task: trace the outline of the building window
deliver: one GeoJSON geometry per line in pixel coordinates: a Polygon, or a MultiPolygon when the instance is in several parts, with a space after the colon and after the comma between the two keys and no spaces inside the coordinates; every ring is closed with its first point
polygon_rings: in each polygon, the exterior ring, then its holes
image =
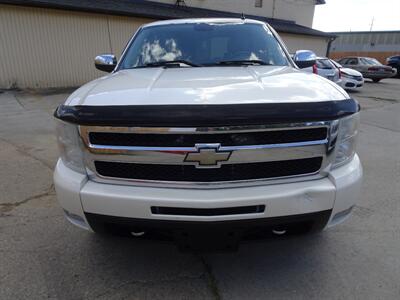
{"type": "Polygon", "coordinates": [[[262,7],[263,3],[263,0],[255,0],[255,7],[262,7]]]}

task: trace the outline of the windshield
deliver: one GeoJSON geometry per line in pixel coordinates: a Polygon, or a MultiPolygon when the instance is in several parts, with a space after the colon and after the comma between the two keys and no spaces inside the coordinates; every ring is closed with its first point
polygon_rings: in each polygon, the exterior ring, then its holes
{"type": "Polygon", "coordinates": [[[330,60],[330,61],[335,67],[340,69],[341,67],[342,69],[342,65],[337,62],[333,60],[330,60]]]}
{"type": "Polygon", "coordinates": [[[329,61],[331,60],[325,59],[317,59],[316,62],[317,68],[320,69],[333,69],[335,68],[333,64],[329,61]]]}
{"type": "Polygon", "coordinates": [[[362,58],[360,59],[363,64],[368,65],[381,65],[381,63],[377,60],[373,58],[362,58]]]}
{"type": "Polygon", "coordinates": [[[224,62],[239,62],[250,61],[265,65],[271,65],[284,66],[288,65],[288,61],[283,50],[271,32],[263,24],[245,23],[231,23],[201,23],[175,24],[145,27],[139,32],[125,54],[120,67],[122,69],[158,66],[163,62],[177,61],[186,66],[205,66],[220,65],[224,62]]]}

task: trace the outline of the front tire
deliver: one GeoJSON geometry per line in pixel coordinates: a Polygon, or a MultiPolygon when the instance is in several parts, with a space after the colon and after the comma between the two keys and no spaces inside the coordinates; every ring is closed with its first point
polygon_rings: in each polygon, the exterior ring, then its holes
{"type": "Polygon", "coordinates": [[[373,79],[372,79],[374,83],[376,83],[380,82],[381,79],[375,78],[373,79]]]}
{"type": "Polygon", "coordinates": [[[395,67],[395,68],[397,71],[397,73],[395,77],[396,77],[400,78],[400,72],[399,74],[400,70],[400,67],[395,67]]]}

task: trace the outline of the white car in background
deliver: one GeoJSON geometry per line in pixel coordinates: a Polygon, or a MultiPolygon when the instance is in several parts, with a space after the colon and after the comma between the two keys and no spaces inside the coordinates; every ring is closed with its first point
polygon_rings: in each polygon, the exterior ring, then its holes
{"type": "Polygon", "coordinates": [[[341,79],[341,77],[340,70],[332,63],[330,59],[323,57],[317,57],[316,59],[316,63],[311,67],[306,68],[302,69],[307,72],[317,74],[330,80],[340,85],[341,79]]]}
{"type": "Polygon", "coordinates": [[[346,90],[354,91],[358,90],[362,88],[364,84],[364,79],[362,73],[359,72],[353,69],[347,68],[345,68],[337,62],[332,60],[329,60],[340,70],[341,76],[341,80],[339,84],[339,85],[346,90]]]}

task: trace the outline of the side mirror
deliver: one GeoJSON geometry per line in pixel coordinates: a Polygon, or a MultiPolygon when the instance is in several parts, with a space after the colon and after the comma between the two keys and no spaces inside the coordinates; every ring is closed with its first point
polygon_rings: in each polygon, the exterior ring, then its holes
{"type": "Polygon", "coordinates": [[[117,59],[115,55],[111,54],[105,54],[97,56],[96,55],[95,62],[95,67],[100,70],[106,72],[112,72],[115,68],[117,64],[117,59]]]}
{"type": "Polygon", "coordinates": [[[293,57],[293,59],[297,66],[302,69],[303,68],[305,68],[313,66],[316,62],[317,57],[315,53],[313,51],[307,50],[300,50],[296,51],[293,57]]]}

